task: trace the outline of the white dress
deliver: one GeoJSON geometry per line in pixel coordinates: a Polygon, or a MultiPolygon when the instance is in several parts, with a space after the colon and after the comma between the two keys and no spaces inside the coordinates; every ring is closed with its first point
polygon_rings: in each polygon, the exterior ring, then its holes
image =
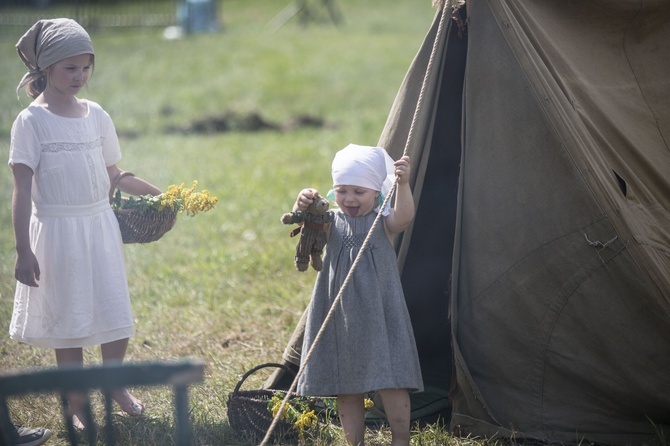
{"type": "Polygon", "coordinates": [[[110,183],[106,167],[117,163],[121,157],[118,139],[111,118],[98,104],[88,101],[88,112],[85,118],[68,118],[56,115],[33,103],[19,114],[12,128],[9,164],[25,164],[33,170],[32,197],[33,207],[30,225],[31,246],[39,262],[41,274],[38,287],[30,287],[17,282],[13,313],[9,331],[11,338],[39,347],[60,348],[82,347],[114,341],[132,336],[134,328],[128,289],[122,240],[117,220],[108,202],[110,183]]]}

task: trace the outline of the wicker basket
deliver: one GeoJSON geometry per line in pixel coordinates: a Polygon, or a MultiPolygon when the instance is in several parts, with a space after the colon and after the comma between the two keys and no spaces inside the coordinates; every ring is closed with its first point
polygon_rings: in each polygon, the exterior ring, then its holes
{"type": "MultiPolygon", "coordinates": [[[[267,363],[256,366],[245,373],[237,384],[233,392],[229,394],[227,405],[227,412],[230,425],[237,433],[253,440],[259,441],[263,439],[273,421],[273,417],[268,405],[274,395],[278,394],[284,397],[287,392],[271,389],[247,390],[239,390],[246,379],[258,370],[269,367],[281,368],[295,376],[295,372],[282,364],[274,363],[267,363]]],[[[276,425],[270,438],[272,442],[281,439],[285,441],[290,441],[297,438],[298,434],[291,424],[280,420],[276,425]]],[[[289,399],[298,398],[297,394],[293,395],[289,399]]]]}
{"type": "MultiPolygon", "coordinates": [[[[115,207],[114,212],[118,220],[123,242],[125,244],[140,243],[140,244],[153,242],[158,240],[173,227],[176,222],[177,216],[177,211],[166,209],[160,211],[153,209],[116,209],[115,207]]],[[[127,198],[114,197],[119,182],[124,176],[133,175],[132,173],[124,171],[116,177],[112,183],[109,194],[110,204],[119,199],[127,201],[127,198]]]]}

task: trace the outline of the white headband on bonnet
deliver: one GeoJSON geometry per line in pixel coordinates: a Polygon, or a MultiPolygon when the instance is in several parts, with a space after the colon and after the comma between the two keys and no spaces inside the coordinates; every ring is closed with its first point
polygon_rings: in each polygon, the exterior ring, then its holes
{"type": "MultiPolygon", "coordinates": [[[[332,169],[333,186],[344,185],[349,185],[363,187],[381,192],[380,204],[391,188],[395,179],[395,169],[393,160],[382,147],[363,146],[350,144],[343,149],[337,152],[333,160],[332,169]]],[[[387,204],[382,215],[387,215],[391,206],[387,204]]]]}
{"type": "Polygon", "coordinates": [[[46,19],[36,22],[19,40],[16,45],[18,54],[29,70],[23,77],[17,88],[17,95],[22,88],[32,81],[37,79],[42,75],[42,71],[55,63],[67,58],[84,54],[94,54],[93,44],[87,32],[74,20],[63,18],[56,19],[46,19]]]}

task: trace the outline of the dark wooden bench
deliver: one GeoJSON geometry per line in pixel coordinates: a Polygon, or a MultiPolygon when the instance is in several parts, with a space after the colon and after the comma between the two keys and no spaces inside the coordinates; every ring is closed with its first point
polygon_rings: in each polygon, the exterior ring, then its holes
{"type": "MultiPolygon", "coordinates": [[[[166,385],[173,388],[175,400],[176,445],[190,445],[190,425],[188,405],[188,386],[193,383],[202,381],[204,376],[204,362],[198,359],[187,359],[172,362],[130,363],[113,366],[96,366],[77,368],[42,369],[0,376],[0,424],[2,432],[2,444],[11,445],[15,443],[12,436],[14,431],[7,405],[7,397],[31,393],[40,393],[55,392],[60,393],[65,423],[71,445],[77,445],[76,432],[68,415],[66,393],[74,391],[88,392],[93,389],[100,389],[104,397],[105,415],[105,425],[104,432],[106,444],[115,446],[116,442],[112,420],[112,390],[121,387],[166,385]]],[[[97,434],[94,428],[85,430],[89,445],[95,445],[97,434]]],[[[92,411],[89,403],[86,408],[87,425],[94,426],[92,411]]]]}

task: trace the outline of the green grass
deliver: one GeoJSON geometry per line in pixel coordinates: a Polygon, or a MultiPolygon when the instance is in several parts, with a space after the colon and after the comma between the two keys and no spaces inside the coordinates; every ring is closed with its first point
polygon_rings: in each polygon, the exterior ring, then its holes
{"type": "MultiPolygon", "coordinates": [[[[196,180],[220,200],[214,211],[193,218],[182,216],[174,229],[158,242],[143,246],[126,245],[127,268],[137,330],[129,346],[127,361],[163,360],[196,356],[207,362],[206,380],[190,389],[195,444],[244,444],[228,426],[225,401],[243,372],[258,364],[278,360],[308,300],[315,277],[314,272],[298,273],[293,266],[294,240],[288,237],[289,227],[279,223],[280,214],[289,210],[299,189],[310,185],[326,191],[330,185],[330,162],[335,151],[352,142],[375,145],[402,79],[434,15],[430,0],[339,0],[345,23],[338,27],[325,23],[301,27],[294,19],[274,33],[267,25],[286,3],[269,0],[226,0],[220,9],[224,29],[218,33],[187,36],[181,40],[163,40],[161,30],[94,33],[96,68],[88,90],[80,95],[98,102],[113,116],[125,155],[119,165],[165,189],[170,184],[196,180]],[[227,113],[255,114],[281,126],[302,115],[321,118],[325,126],[281,131],[229,132],[206,135],[174,132],[198,120],[227,113]]],[[[34,348],[10,340],[7,335],[15,284],[13,277],[14,256],[10,206],[12,189],[11,171],[6,168],[0,177],[0,372],[55,365],[54,351],[34,348]]],[[[164,445],[173,443],[172,403],[170,389],[156,387],[133,390],[148,405],[147,415],[139,419],[118,418],[117,427],[122,444],[164,445]]],[[[17,101],[14,90],[24,70],[14,48],[18,35],[0,40],[0,160],[8,158],[11,125],[17,113],[29,103],[25,95],[17,101]]],[[[67,444],[55,395],[31,395],[10,401],[11,412],[16,422],[50,427],[57,433],[49,444],[67,444]]],[[[442,427],[431,425],[413,433],[413,445],[453,444],[455,440],[442,427]]],[[[312,445],[342,444],[338,427],[328,427],[309,441],[312,445]]],[[[387,429],[368,431],[368,445],[388,443],[387,429]]],[[[100,363],[98,350],[86,349],[86,363],[100,363]]],[[[266,376],[257,376],[249,380],[248,388],[257,388],[266,376]]]]}

